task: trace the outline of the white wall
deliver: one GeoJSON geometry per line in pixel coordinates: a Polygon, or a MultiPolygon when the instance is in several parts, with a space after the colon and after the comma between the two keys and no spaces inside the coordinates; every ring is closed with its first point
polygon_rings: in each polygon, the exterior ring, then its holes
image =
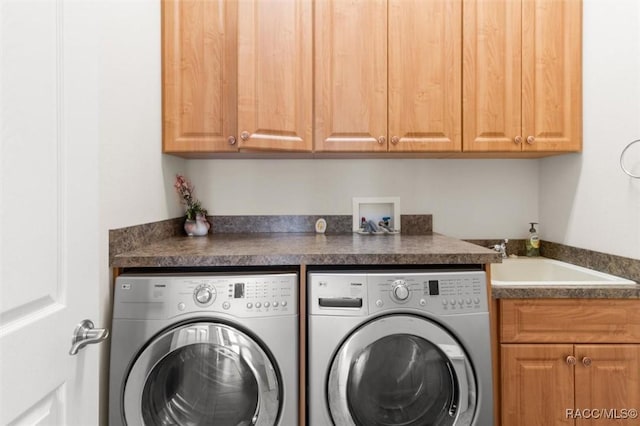
{"type": "Polygon", "coordinates": [[[183,172],[186,160],[161,154],[161,94],[160,87],[161,71],[160,48],[160,4],[155,0],[139,0],[132,2],[105,0],[96,4],[102,26],[101,64],[101,71],[99,92],[100,122],[100,207],[103,271],[103,287],[107,289],[108,230],[161,220],[181,215],[182,211],[172,186],[176,172],[183,172]]]}
{"type": "Polygon", "coordinates": [[[119,1],[115,0],[105,0],[100,3],[100,18],[103,25],[100,67],[102,71],[100,92],[101,182],[102,216],[105,229],[117,228],[166,219],[182,214],[172,186],[177,171],[184,167],[184,159],[161,154],[161,89],[160,26],[160,5],[156,0],[119,1]]]}
{"type": "MultiPolygon", "coordinates": [[[[161,90],[160,27],[160,3],[156,0],[142,0],[130,1],[104,0],[95,3],[96,13],[101,26],[100,67],[99,85],[100,189],[100,298],[102,317],[99,322],[104,325],[110,323],[112,283],[108,263],[108,230],[181,216],[182,212],[172,186],[176,173],[184,172],[185,160],[161,154],[161,90]]],[[[102,354],[102,414],[104,419],[108,380],[107,369],[108,355],[105,350],[102,354]]]]}
{"type": "Polygon", "coordinates": [[[318,159],[313,160],[188,160],[187,171],[196,186],[196,194],[212,214],[223,215],[268,214],[352,214],[352,197],[377,196],[399,196],[401,200],[401,212],[408,214],[434,214],[434,230],[454,237],[475,238],[523,238],[528,232],[527,222],[538,221],[538,160],[477,160],[383,159],[340,160],[318,159]]]}
{"type": "MultiPolygon", "coordinates": [[[[636,0],[619,0],[611,2],[596,0],[584,0],[583,17],[583,45],[584,147],[582,155],[561,156],[542,160],[540,175],[540,207],[541,235],[543,239],[578,247],[640,259],[640,179],[632,179],[623,173],[619,164],[620,153],[629,142],[640,138],[640,3],[636,0]]],[[[640,142],[626,156],[628,165],[640,175],[640,142]]]]}

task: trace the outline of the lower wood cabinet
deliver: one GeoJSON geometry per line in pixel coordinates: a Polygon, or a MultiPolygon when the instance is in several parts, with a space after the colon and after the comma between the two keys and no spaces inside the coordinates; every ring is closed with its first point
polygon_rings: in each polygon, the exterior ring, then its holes
{"type": "Polygon", "coordinates": [[[522,426],[545,425],[613,425],[640,424],[640,420],[634,417],[640,407],[640,312],[640,300],[566,299],[508,299],[500,301],[501,424],[522,426]],[[586,333],[587,323],[592,332],[586,333]],[[571,334],[572,326],[577,332],[571,334]]]}

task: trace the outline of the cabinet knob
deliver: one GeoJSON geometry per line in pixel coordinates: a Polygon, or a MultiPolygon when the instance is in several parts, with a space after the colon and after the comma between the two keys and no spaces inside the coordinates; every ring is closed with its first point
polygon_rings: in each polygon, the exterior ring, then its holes
{"type": "Polygon", "coordinates": [[[522,136],[516,136],[514,139],[514,143],[519,145],[520,144],[522,143],[522,136]]]}
{"type": "Polygon", "coordinates": [[[234,145],[236,144],[236,140],[235,136],[229,136],[227,140],[229,145],[234,145]]]}
{"type": "Polygon", "coordinates": [[[592,363],[592,359],[589,357],[583,357],[582,362],[585,367],[589,367],[592,363]]]}
{"type": "Polygon", "coordinates": [[[577,362],[575,357],[570,355],[566,357],[566,363],[571,366],[572,366],[576,365],[576,361],[577,362]]]}
{"type": "Polygon", "coordinates": [[[241,138],[243,141],[247,141],[248,140],[250,136],[249,132],[245,131],[244,131],[242,132],[241,133],[241,138]]]}
{"type": "Polygon", "coordinates": [[[378,144],[382,145],[382,144],[386,143],[386,137],[384,136],[380,136],[377,141],[378,143],[378,144]]]}
{"type": "Polygon", "coordinates": [[[531,145],[532,144],[535,142],[535,137],[533,136],[528,136],[526,140],[527,143],[531,145]]]}
{"type": "Polygon", "coordinates": [[[395,145],[396,145],[400,142],[400,138],[397,136],[393,136],[391,140],[391,143],[395,145]]]}

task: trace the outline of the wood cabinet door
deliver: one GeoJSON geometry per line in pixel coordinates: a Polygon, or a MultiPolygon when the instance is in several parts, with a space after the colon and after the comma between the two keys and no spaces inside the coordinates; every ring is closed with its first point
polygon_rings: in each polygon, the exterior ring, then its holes
{"type": "Polygon", "coordinates": [[[315,3],[315,151],[387,151],[387,0],[322,0],[315,3]]]}
{"type": "Polygon", "coordinates": [[[389,0],[388,50],[389,122],[390,151],[461,151],[461,65],[462,1],[389,0]]]}
{"type": "Polygon", "coordinates": [[[575,407],[582,409],[607,409],[611,411],[602,414],[602,419],[576,419],[576,426],[592,426],[622,424],[630,424],[637,420],[627,418],[615,420],[607,417],[614,415],[623,416],[623,409],[640,409],[640,345],[633,344],[629,345],[576,345],[577,364],[575,368],[575,382],[576,392],[575,407]]]}
{"type": "Polygon", "coordinates": [[[573,425],[574,421],[566,416],[566,409],[573,408],[574,398],[574,366],[568,364],[566,360],[568,356],[573,356],[573,344],[557,344],[551,345],[501,344],[501,358],[502,425],[532,426],[551,425],[573,425]]]}
{"type": "Polygon", "coordinates": [[[521,151],[524,140],[522,136],[521,109],[522,96],[521,91],[521,36],[522,26],[520,1],[496,1],[464,0],[463,55],[463,117],[464,121],[463,138],[463,151],[521,151]]]}
{"type": "Polygon", "coordinates": [[[236,134],[237,95],[237,40],[236,36],[237,6],[235,0],[162,0],[162,49],[163,71],[162,82],[163,104],[163,151],[169,153],[237,151],[234,138],[236,134]]]}
{"type": "Polygon", "coordinates": [[[581,26],[582,4],[581,0],[523,0],[522,58],[522,91],[523,95],[522,112],[524,144],[523,151],[580,151],[582,142],[582,117],[581,26]]]}
{"type": "Polygon", "coordinates": [[[312,151],[312,4],[311,0],[289,0],[267,1],[239,0],[238,81],[238,132],[240,148],[263,150],[312,151]]]}

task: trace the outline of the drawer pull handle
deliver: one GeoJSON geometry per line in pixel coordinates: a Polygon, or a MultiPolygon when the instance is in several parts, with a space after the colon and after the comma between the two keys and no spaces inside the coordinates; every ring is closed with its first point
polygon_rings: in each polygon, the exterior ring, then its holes
{"type": "Polygon", "coordinates": [[[566,363],[570,366],[575,366],[577,361],[575,357],[570,355],[566,357],[566,363]]]}
{"type": "Polygon", "coordinates": [[[584,357],[582,360],[582,362],[585,367],[589,367],[592,363],[592,359],[589,357],[584,357]]]}

